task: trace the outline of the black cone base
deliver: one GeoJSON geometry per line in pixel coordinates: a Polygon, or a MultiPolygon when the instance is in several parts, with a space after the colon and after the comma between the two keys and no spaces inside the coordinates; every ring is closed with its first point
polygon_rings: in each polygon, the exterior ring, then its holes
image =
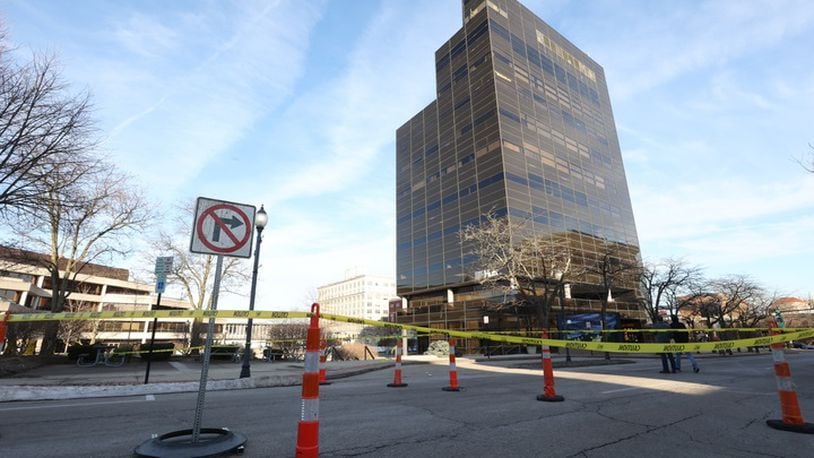
{"type": "Polygon", "coordinates": [[[801,425],[788,424],[783,422],[782,420],[767,420],[766,422],[768,426],[775,429],[793,432],[809,434],[814,434],[814,424],[808,423],[804,423],[801,425]]]}
{"type": "Polygon", "coordinates": [[[557,395],[552,396],[538,395],[536,399],[539,401],[552,402],[559,402],[564,401],[564,397],[557,395]]]}
{"type": "Polygon", "coordinates": [[[217,456],[232,452],[242,452],[247,439],[244,435],[221,428],[201,428],[198,442],[192,443],[192,428],[168,433],[144,442],[135,449],[134,454],[139,457],[185,458],[208,457],[217,456]]]}
{"type": "Polygon", "coordinates": [[[409,385],[405,383],[397,383],[399,384],[393,383],[391,383],[386,385],[388,387],[406,387],[409,385]]]}
{"type": "Polygon", "coordinates": [[[456,392],[461,390],[461,388],[459,387],[443,387],[442,390],[445,391],[449,391],[456,392]]]}

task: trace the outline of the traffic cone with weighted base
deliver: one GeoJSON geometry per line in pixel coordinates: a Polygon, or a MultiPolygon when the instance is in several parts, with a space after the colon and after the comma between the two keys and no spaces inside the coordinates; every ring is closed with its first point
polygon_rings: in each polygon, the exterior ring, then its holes
{"type": "Polygon", "coordinates": [[[455,359],[455,339],[450,337],[449,342],[449,370],[450,386],[441,388],[445,391],[460,391],[461,389],[458,385],[458,381],[456,364],[455,359]]]}
{"type": "Polygon", "coordinates": [[[319,385],[329,385],[332,383],[327,381],[326,376],[326,366],[327,356],[326,343],[324,339],[320,342],[320,354],[319,385]]]}
{"type": "MultiPolygon", "coordinates": [[[[810,434],[814,434],[814,424],[806,423],[803,419],[791,376],[789,364],[785,360],[782,342],[771,343],[771,351],[773,356],[775,372],[781,406],[782,416],[782,420],[766,420],[767,425],[773,428],[786,431],[810,434]]],[[[780,333],[776,329],[776,323],[772,319],[770,322],[770,329],[771,335],[776,335],[780,333]]]]}
{"type": "Polygon", "coordinates": [[[302,396],[301,419],[298,423],[296,457],[309,458],[319,458],[319,423],[318,419],[319,403],[319,353],[320,341],[319,318],[319,304],[313,303],[311,310],[310,324],[307,333],[305,364],[302,386],[302,396]]]}
{"type": "MultiPolygon", "coordinates": [[[[557,402],[564,401],[563,397],[556,394],[555,389],[552,363],[550,349],[548,345],[542,345],[542,361],[544,377],[544,387],[543,394],[537,396],[537,401],[557,402]]],[[[542,338],[547,340],[548,336],[547,331],[543,330],[542,333],[542,338]]]]}
{"type": "Polygon", "coordinates": [[[387,387],[407,387],[409,384],[402,383],[402,379],[401,366],[402,368],[401,359],[401,345],[397,343],[396,350],[396,361],[395,366],[394,379],[393,383],[387,384],[387,387]]]}

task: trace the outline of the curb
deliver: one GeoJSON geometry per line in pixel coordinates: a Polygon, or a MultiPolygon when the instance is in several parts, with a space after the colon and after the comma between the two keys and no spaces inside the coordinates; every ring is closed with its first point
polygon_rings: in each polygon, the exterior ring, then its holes
{"type": "MultiPolygon", "coordinates": [[[[199,382],[165,382],[146,385],[40,386],[10,385],[0,387],[0,402],[80,399],[108,397],[134,396],[197,392],[199,387],[199,382]]],[[[302,374],[281,376],[264,376],[240,379],[220,380],[208,380],[206,391],[218,391],[293,386],[299,386],[302,382],[302,374]]],[[[327,379],[331,380],[344,378],[393,367],[396,363],[385,364],[342,371],[329,372],[327,379]]]]}

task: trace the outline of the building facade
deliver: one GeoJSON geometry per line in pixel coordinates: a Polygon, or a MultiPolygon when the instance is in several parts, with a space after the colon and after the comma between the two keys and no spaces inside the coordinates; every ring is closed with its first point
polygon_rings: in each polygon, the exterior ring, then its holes
{"type": "MultiPolygon", "coordinates": [[[[95,264],[85,264],[69,285],[70,293],[62,311],[149,311],[158,298],[154,292],[154,285],[131,281],[128,270],[95,264]]],[[[50,311],[52,293],[50,272],[37,261],[44,255],[20,250],[15,250],[3,247],[0,251],[0,312],[8,310],[14,313],[22,313],[50,311]]],[[[153,319],[134,319],[130,320],[99,320],[83,322],[65,322],[59,336],[67,344],[83,341],[116,344],[135,344],[147,342],[151,338],[153,319]]],[[[161,319],[156,330],[156,340],[162,342],[176,342],[181,344],[189,338],[191,319],[161,319]]],[[[164,296],[161,300],[162,308],[190,309],[189,301],[164,296]]],[[[36,350],[40,343],[32,340],[36,350]]]]}
{"type": "MultiPolygon", "coordinates": [[[[603,67],[515,0],[463,0],[463,27],[435,52],[437,98],[396,131],[397,203],[397,287],[399,296],[407,299],[409,314],[428,313],[430,318],[412,320],[426,324],[439,323],[431,314],[431,307],[489,299],[475,279],[477,256],[458,238],[461,228],[482,222],[487,213],[517,221],[537,235],[556,235],[569,241],[576,262],[586,264],[610,249],[631,261],[639,258],[638,239],[603,67]]],[[[571,283],[572,307],[586,309],[604,293],[596,276],[586,275],[571,283]]],[[[444,326],[469,328],[483,322],[480,310],[444,326]]],[[[635,294],[636,284],[622,282],[611,292],[615,298],[635,294]]],[[[441,306],[436,313],[446,315],[454,310],[441,306]]]]}
{"type": "Polygon", "coordinates": [[[389,310],[389,301],[396,296],[395,283],[391,277],[361,274],[353,272],[347,272],[344,280],[317,287],[318,300],[321,312],[371,320],[381,320],[388,316],[389,310]]]}

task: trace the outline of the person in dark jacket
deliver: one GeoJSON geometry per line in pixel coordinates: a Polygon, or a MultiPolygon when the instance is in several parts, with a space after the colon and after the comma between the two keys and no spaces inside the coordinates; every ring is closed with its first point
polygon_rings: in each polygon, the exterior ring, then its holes
{"type": "MultiPolygon", "coordinates": [[[[682,353],[686,355],[692,366],[694,373],[699,373],[700,369],[696,360],[691,352],[677,352],[675,355],[675,368],[679,373],[681,370],[681,357],[682,353]]],[[[673,340],[679,344],[684,344],[689,342],[689,333],[684,331],[675,331],[673,334],[673,340]]],[[[676,315],[671,315],[671,321],[670,328],[680,330],[686,329],[686,325],[680,322],[676,315]]]]}
{"type": "MultiPolygon", "coordinates": [[[[659,373],[676,373],[676,365],[673,353],[659,353],[661,360],[663,369],[659,373]],[[669,362],[669,368],[668,365],[668,360],[669,362]]],[[[669,332],[655,332],[655,343],[670,343],[673,333],[669,332]]],[[[664,322],[662,317],[658,316],[653,328],[658,329],[670,329],[670,326],[664,322]]]]}

